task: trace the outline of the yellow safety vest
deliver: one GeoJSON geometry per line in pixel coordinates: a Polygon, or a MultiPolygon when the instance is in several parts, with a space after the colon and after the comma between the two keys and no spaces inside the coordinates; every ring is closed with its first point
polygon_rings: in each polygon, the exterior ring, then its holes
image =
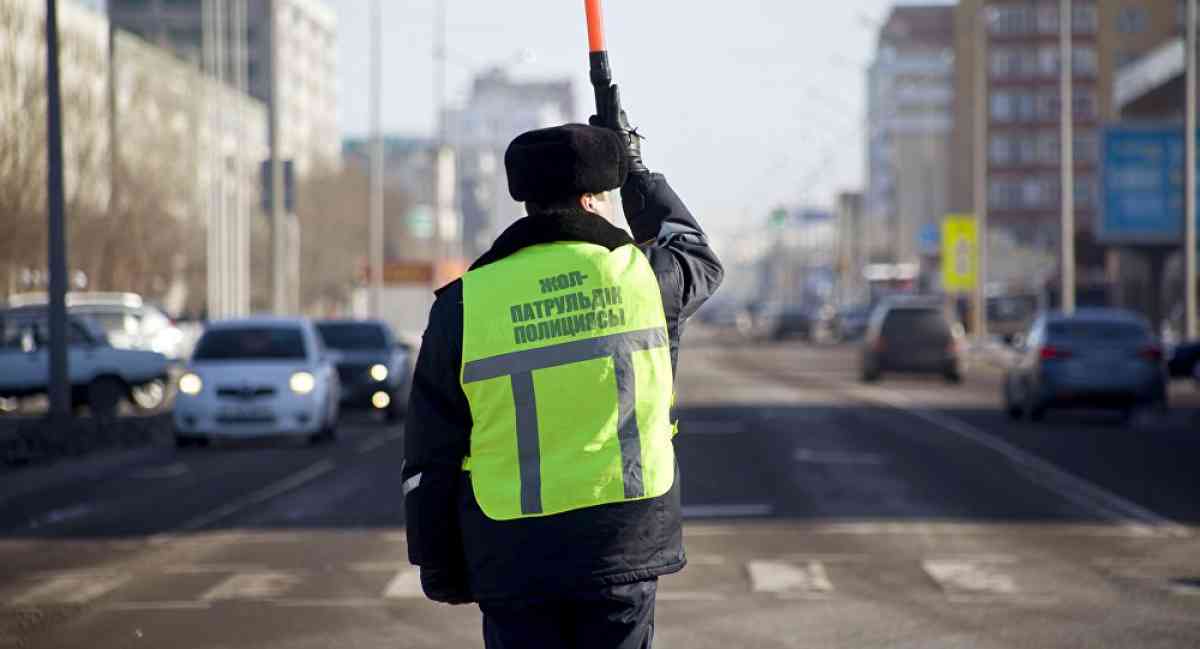
{"type": "Polygon", "coordinates": [[[667,325],[659,285],[645,254],[632,244],[612,250],[590,243],[562,242],[530,246],[504,259],[467,273],[463,279],[463,345],[461,381],[471,409],[470,455],[464,465],[470,472],[474,494],[484,514],[497,521],[549,515],[617,502],[659,497],[671,488],[674,478],[673,428],[670,419],[673,384],[667,325]]]}

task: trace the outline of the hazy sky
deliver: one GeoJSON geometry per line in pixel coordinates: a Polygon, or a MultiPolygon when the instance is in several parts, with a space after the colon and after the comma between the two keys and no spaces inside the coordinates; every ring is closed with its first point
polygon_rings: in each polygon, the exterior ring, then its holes
{"type": "MultiPolygon", "coordinates": [[[[663,172],[708,228],[727,231],[752,218],[758,224],[775,205],[804,201],[830,205],[836,191],[860,185],[863,163],[861,139],[865,64],[872,54],[876,22],[886,17],[890,0],[740,0],[735,2],[682,0],[610,0],[604,4],[613,69],[632,121],[645,134],[644,157],[651,169],[663,172]]],[[[462,99],[476,70],[507,63],[516,76],[537,78],[569,76],[575,84],[580,122],[592,112],[583,3],[579,0],[446,0],[449,57],[447,88],[451,102],[462,99]],[[535,56],[532,62],[514,63],[523,49],[535,56]]],[[[386,131],[428,134],[434,121],[431,50],[434,0],[383,0],[384,65],[383,122],[386,131]]],[[[362,134],[368,127],[369,0],[327,0],[339,15],[340,120],[346,134],[362,134]]]]}

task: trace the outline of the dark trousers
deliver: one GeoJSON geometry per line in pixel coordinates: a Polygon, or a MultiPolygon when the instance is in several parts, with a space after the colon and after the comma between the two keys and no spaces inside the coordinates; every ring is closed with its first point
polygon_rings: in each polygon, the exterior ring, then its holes
{"type": "Polygon", "coordinates": [[[652,644],[657,578],[635,583],[606,587],[548,598],[525,600],[479,602],[483,615],[483,634],[486,649],[650,649],[652,644]]]}

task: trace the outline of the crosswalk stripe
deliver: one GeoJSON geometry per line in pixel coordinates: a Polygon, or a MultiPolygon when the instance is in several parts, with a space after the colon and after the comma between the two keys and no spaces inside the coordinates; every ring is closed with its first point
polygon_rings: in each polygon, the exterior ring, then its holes
{"type": "Polygon", "coordinates": [[[401,570],[390,580],[382,596],[387,599],[402,599],[425,598],[421,585],[418,571],[414,568],[407,568],[401,570]]]}
{"type": "Polygon", "coordinates": [[[279,572],[255,572],[236,574],[223,580],[203,594],[200,599],[204,601],[211,601],[245,599],[258,599],[279,598],[302,580],[295,574],[279,572]]]}
{"type": "Polygon", "coordinates": [[[928,559],[921,562],[923,569],[942,589],[948,595],[962,600],[963,596],[977,595],[988,596],[1010,596],[1016,594],[1018,590],[1014,579],[1009,575],[999,571],[996,567],[996,562],[976,559],[928,559]]]}
{"type": "Polygon", "coordinates": [[[759,561],[749,561],[747,566],[751,582],[751,589],[756,592],[790,596],[808,596],[821,597],[826,596],[834,590],[822,563],[817,561],[810,561],[804,564],[776,561],[759,561]]]}
{"type": "Polygon", "coordinates": [[[48,577],[41,583],[9,601],[14,606],[44,605],[51,604],[82,604],[98,598],[120,587],[130,579],[128,575],[112,574],[95,574],[80,573],[76,574],[59,574],[48,577]]]}

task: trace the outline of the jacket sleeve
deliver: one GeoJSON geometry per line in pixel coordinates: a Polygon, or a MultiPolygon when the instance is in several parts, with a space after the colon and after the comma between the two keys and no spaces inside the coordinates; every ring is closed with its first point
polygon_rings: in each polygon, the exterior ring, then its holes
{"type": "Polygon", "coordinates": [[[664,306],[669,316],[674,315],[682,322],[694,314],[704,302],[716,292],[723,278],[723,268],[696,219],[669,185],[663,175],[655,173],[636,173],[631,175],[622,189],[623,208],[633,236],[645,252],[663,290],[664,306]]]}
{"type": "Polygon", "coordinates": [[[465,575],[466,567],[458,515],[459,489],[463,460],[469,452],[469,439],[472,422],[468,403],[459,381],[462,343],[462,284],[456,282],[441,292],[432,308],[414,373],[405,433],[405,463],[402,470],[409,556],[410,562],[421,567],[465,575]]]}

